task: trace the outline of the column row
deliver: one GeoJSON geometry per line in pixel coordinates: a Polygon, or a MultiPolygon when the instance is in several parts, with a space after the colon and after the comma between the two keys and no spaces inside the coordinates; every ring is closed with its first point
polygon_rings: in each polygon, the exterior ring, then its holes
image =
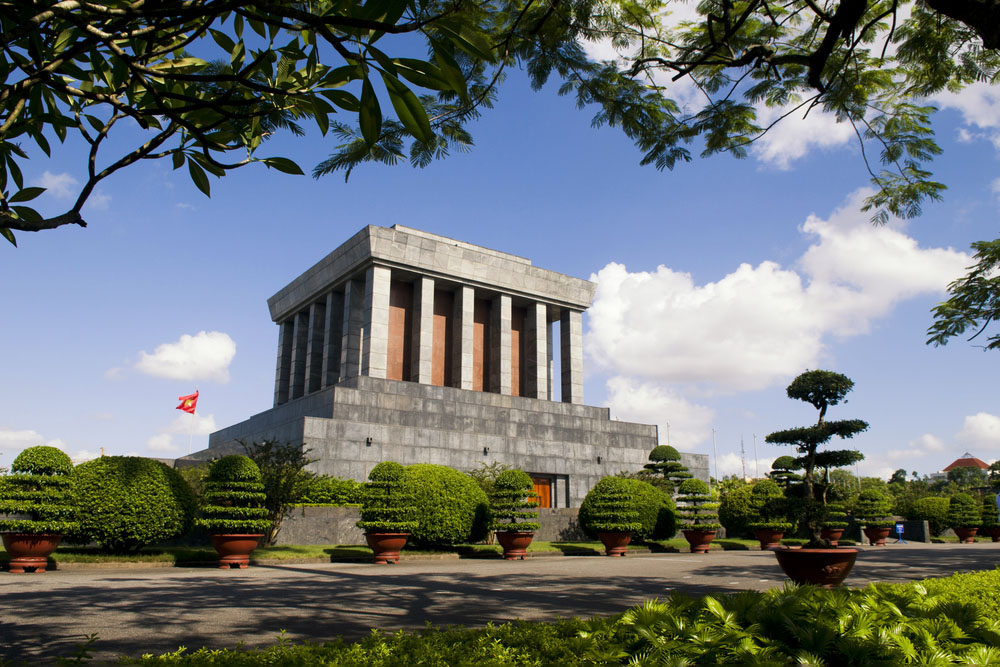
{"type": "MultiPolygon", "coordinates": [[[[516,307],[508,294],[478,295],[472,286],[438,289],[433,278],[422,276],[410,282],[393,280],[390,268],[371,265],[363,276],[347,281],[340,291],[333,291],[280,324],[275,387],[275,405],[299,398],[358,375],[544,399],[552,398],[553,362],[552,324],[547,305],[538,302],[516,307]]],[[[560,349],[562,401],[582,404],[582,312],[562,308],[560,320],[560,349]]]]}

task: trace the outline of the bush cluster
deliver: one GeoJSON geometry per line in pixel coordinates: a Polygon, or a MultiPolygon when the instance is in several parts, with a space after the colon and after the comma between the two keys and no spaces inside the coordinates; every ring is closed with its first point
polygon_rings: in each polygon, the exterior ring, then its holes
{"type": "Polygon", "coordinates": [[[616,477],[604,477],[586,494],[579,511],[578,520],[581,527],[591,538],[596,538],[599,532],[630,532],[635,533],[643,529],[643,525],[640,521],[640,513],[633,492],[635,486],[631,483],[638,481],[616,477]]]}
{"type": "Polygon", "coordinates": [[[141,457],[119,456],[105,456],[76,466],[73,476],[72,498],[79,511],[80,533],[77,539],[95,542],[110,551],[124,553],[136,551],[144,546],[186,534],[191,529],[196,509],[196,500],[190,488],[178,472],[156,460],[141,457]]]}
{"type": "Polygon", "coordinates": [[[73,467],[70,458],[59,449],[48,446],[38,446],[25,449],[12,463],[12,474],[5,477],[0,488],[0,514],[8,515],[0,520],[0,531],[36,534],[65,534],[74,532],[77,528],[76,509],[68,493],[73,467]]]}
{"type": "Polygon", "coordinates": [[[376,465],[369,474],[362,497],[361,519],[356,525],[367,533],[410,533],[417,527],[416,512],[405,469],[398,462],[386,461],[376,465]]]}
{"type": "Polygon", "coordinates": [[[419,546],[443,546],[480,541],[488,534],[489,512],[488,498],[477,482],[468,475],[443,465],[429,464],[416,464],[406,467],[406,475],[416,510],[417,525],[411,532],[410,542],[419,546]]]}
{"type": "Polygon", "coordinates": [[[1000,511],[998,511],[997,498],[997,494],[989,494],[983,497],[981,515],[981,524],[984,529],[993,528],[1000,525],[1000,511]]]}
{"type": "Polygon", "coordinates": [[[523,471],[516,469],[502,471],[495,479],[489,496],[491,516],[491,529],[495,531],[535,531],[539,529],[536,495],[533,490],[533,483],[531,477],[523,471]]]}
{"type": "Polygon", "coordinates": [[[364,488],[363,484],[352,479],[342,479],[323,475],[310,480],[299,501],[300,504],[339,506],[348,506],[361,504],[363,500],[364,488]]]}
{"type": "Polygon", "coordinates": [[[869,488],[860,493],[854,508],[854,514],[858,521],[871,528],[882,528],[892,526],[894,522],[891,515],[892,509],[892,502],[889,497],[877,489],[869,488]]]}
{"type": "Polygon", "coordinates": [[[678,489],[678,512],[683,530],[715,530],[721,527],[718,516],[719,502],[716,502],[705,482],[698,479],[690,479],[681,483],[678,489]]]}
{"type": "Polygon", "coordinates": [[[747,485],[734,488],[727,491],[722,495],[718,514],[720,523],[725,527],[727,537],[752,537],[752,530],[749,525],[756,520],[758,513],[755,503],[757,499],[754,495],[752,485],[747,485]]]}
{"type": "Polygon", "coordinates": [[[929,496],[915,501],[912,505],[907,518],[913,520],[924,520],[928,522],[930,532],[934,536],[940,536],[948,526],[948,511],[950,503],[948,498],[929,496]]]}
{"type": "Polygon", "coordinates": [[[947,525],[951,528],[965,528],[978,527],[981,522],[981,510],[971,495],[964,493],[958,493],[951,496],[949,500],[949,506],[947,516],[947,525]]]}
{"type": "Polygon", "coordinates": [[[794,524],[789,518],[790,508],[780,486],[774,480],[767,479],[756,482],[751,488],[752,506],[756,513],[749,527],[754,530],[773,530],[787,532],[794,528],[794,524]]]}
{"type": "Polygon", "coordinates": [[[259,468],[250,458],[242,455],[229,455],[214,461],[210,466],[205,484],[204,500],[206,504],[201,509],[201,516],[195,524],[212,534],[249,535],[266,533],[271,528],[271,522],[267,517],[269,512],[264,506],[266,498],[259,468]]]}

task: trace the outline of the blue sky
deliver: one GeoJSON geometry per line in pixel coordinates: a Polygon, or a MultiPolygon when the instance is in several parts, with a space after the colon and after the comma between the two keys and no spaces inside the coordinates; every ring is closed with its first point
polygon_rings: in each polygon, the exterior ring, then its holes
{"type": "MultiPolygon", "coordinates": [[[[786,122],[744,161],[718,156],[663,173],[638,165],[640,155],[618,130],[590,128],[590,114],[548,88],[535,94],[518,73],[504,84],[498,106],[472,127],[477,147],[421,170],[373,165],[359,168],[345,185],[342,177],[292,177],[254,165],[213,183],[209,200],[166,161],[139,165],[105,180],[85,212],[91,226],[19,235],[19,248],[0,246],[0,278],[5,286],[0,424],[0,467],[28,445],[53,443],[81,460],[101,452],[172,457],[187,452],[192,424],[194,450],[205,447],[208,433],[271,407],[277,330],[268,317],[266,299],[366,224],[402,224],[527,257],[540,267],[599,281],[597,299],[585,318],[586,403],[610,406],[615,418],[660,424],[660,438],[683,450],[710,453],[715,429],[720,474],[741,471],[740,440],[745,444],[747,472],[754,475],[754,435],[762,473],[774,457],[791,451],[762,442],[768,432],[815,421],[812,407],[786,399],[783,388],[801,371],[819,367],[843,372],[857,382],[848,404],[831,409],[830,418],[866,418],[872,428],[852,442],[867,455],[860,472],[884,476],[899,467],[924,473],[937,471],[967,450],[989,462],[1000,457],[1000,412],[994,388],[996,356],[959,340],[937,349],[924,344],[930,309],[967,264],[971,241],[996,237],[1000,192],[1000,95],[986,87],[938,100],[937,134],[946,152],[932,167],[950,189],[918,219],[875,230],[857,207],[868,181],[855,143],[820,116],[786,122]],[[197,421],[173,408],[196,385],[201,393],[197,421]]],[[[25,180],[50,186],[39,207],[53,214],[68,206],[72,183],[83,181],[80,147],[67,146],[29,164],[25,180]]],[[[262,154],[291,156],[309,171],[334,145],[314,132],[304,139],[277,139],[262,154]]]]}

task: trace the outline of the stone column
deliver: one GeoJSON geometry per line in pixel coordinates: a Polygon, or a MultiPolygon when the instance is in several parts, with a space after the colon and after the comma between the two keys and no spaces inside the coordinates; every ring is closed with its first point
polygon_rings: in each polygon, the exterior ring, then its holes
{"type": "Polygon", "coordinates": [[[562,308],[560,328],[561,338],[561,376],[562,402],[577,404],[583,404],[583,361],[582,338],[582,312],[562,308]]]}
{"type": "Polygon", "coordinates": [[[294,320],[287,320],[279,324],[279,336],[275,380],[274,406],[278,406],[289,400],[289,393],[291,369],[292,344],[294,337],[294,320]]]}
{"type": "Polygon", "coordinates": [[[322,384],[323,354],[325,349],[324,344],[326,325],[326,299],[310,304],[308,315],[308,328],[306,354],[305,381],[305,394],[309,394],[320,390],[322,384]]]}
{"type": "Polygon", "coordinates": [[[411,379],[421,384],[432,384],[433,339],[434,305],[435,283],[433,278],[421,277],[414,281],[413,349],[414,353],[411,358],[411,379]]]}
{"type": "Polygon", "coordinates": [[[309,310],[302,310],[294,316],[294,323],[292,353],[291,357],[290,400],[302,397],[305,392],[306,360],[309,328],[309,310]]]}
{"type": "Polygon", "coordinates": [[[326,324],[324,328],[323,355],[321,374],[322,378],[321,389],[337,383],[339,379],[342,342],[344,331],[344,295],[338,292],[331,291],[326,298],[326,324]]]}
{"type": "Polygon", "coordinates": [[[547,342],[548,330],[547,305],[540,303],[535,303],[528,306],[527,310],[526,331],[527,340],[525,346],[526,358],[525,369],[527,376],[525,385],[527,397],[545,400],[549,399],[548,389],[549,383],[548,375],[549,355],[547,342]]]}
{"type": "Polygon", "coordinates": [[[493,298],[491,314],[491,339],[489,391],[506,395],[511,395],[511,296],[502,294],[493,298]]]}
{"type": "Polygon", "coordinates": [[[360,375],[363,331],[364,326],[363,307],[365,288],[363,280],[353,279],[346,282],[343,303],[343,316],[344,328],[342,338],[340,371],[339,380],[343,381],[360,375]]]}
{"type": "Polygon", "coordinates": [[[453,325],[453,383],[459,389],[473,390],[473,339],[474,323],[475,291],[472,287],[462,286],[455,290],[453,325]]]}
{"type": "Polygon", "coordinates": [[[553,338],[553,322],[548,321],[546,327],[547,365],[547,388],[548,400],[555,400],[554,393],[554,372],[555,368],[554,363],[553,338]]]}
{"type": "Polygon", "coordinates": [[[391,271],[388,267],[372,266],[366,270],[365,298],[363,311],[364,323],[362,341],[361,375],[377,378],[386,378],[387,368],[389,303],[391,271]]]}

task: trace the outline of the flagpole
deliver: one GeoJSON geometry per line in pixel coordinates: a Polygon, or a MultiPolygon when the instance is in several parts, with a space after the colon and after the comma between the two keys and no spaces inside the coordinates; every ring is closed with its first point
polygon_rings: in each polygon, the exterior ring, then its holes
{"type": "MultiPolygon", "coordinates": [[[[192,449],[193,433],[196,419],[194,409],[191,413],[191,419],[189,431],[189,440],[188,455],[192,454],[192,449]]],[[[196,385],[196,395],[198,392],[198,388],[196,385]]]]}

